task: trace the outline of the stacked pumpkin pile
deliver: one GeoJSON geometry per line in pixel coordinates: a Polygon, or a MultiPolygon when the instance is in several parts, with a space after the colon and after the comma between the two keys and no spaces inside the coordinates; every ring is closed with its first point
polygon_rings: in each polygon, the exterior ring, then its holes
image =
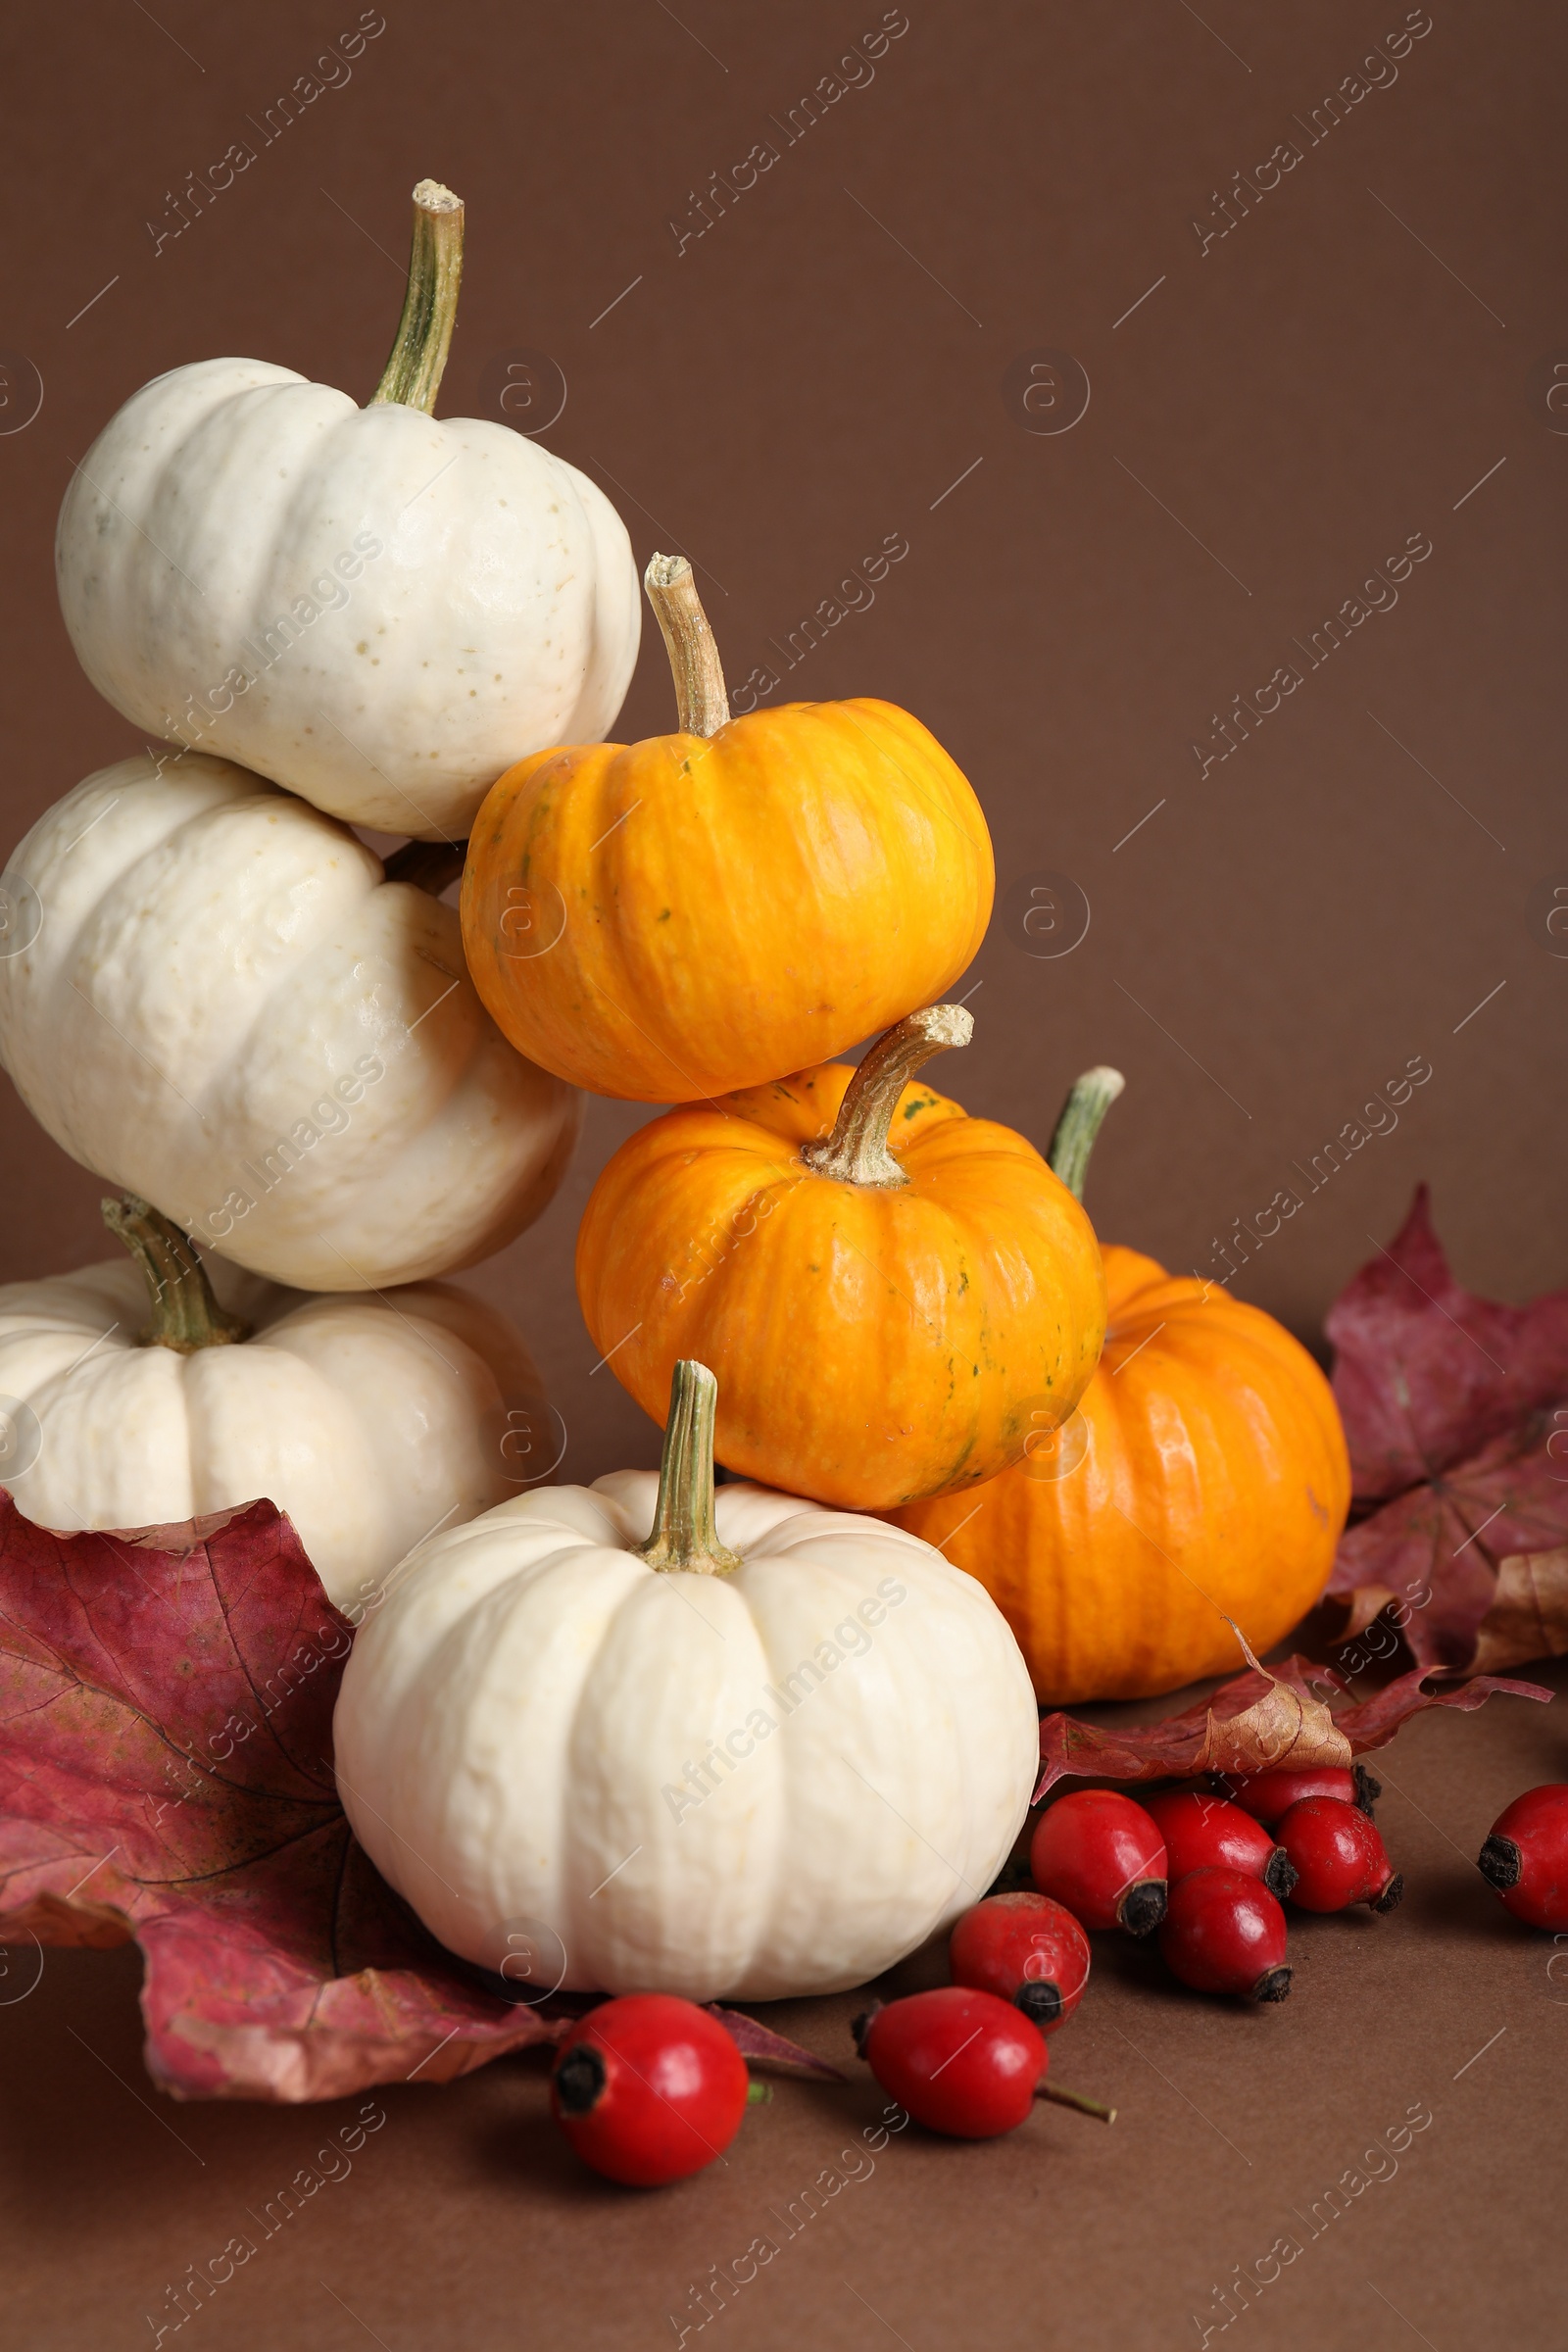
{"type": "Polygon", "coordinates": [[[109,769],[46,815],[12,863],[43,925],[0,969],[0,1053],[48,1132],[135,1197],[110,1213],[153,1279],[154,1322],[136,1345],[131,1270],[91,1269],[0,1300],[0,1386],[32,1400],[44,1442],[11,1484],[24,1510],[59,1528],[172,1519],[267,1494],[292,1513],[333,1597],[364,1603],[335,1724],[343,1801],[368,1853],[447,1945],[514,1982],[708,1998],[819,1992],[874,1977],[985,1893],[1023,1825],[1038,1762],[1037,1703],[1165,1690],[1279,1638],[1322,1590],[1348,1496],[1344,1439],[1317,1368],[1269,1318],[1128,1250],[1101,1250],[1080,1201],[1093,1138],[1121,1079],[1094,1069],[1073,1088],[1049,1152],[938,1095],[916,1073],[973,1026],[944,996],[975,956],[993,906],[993,851],[971,787],[915,718],[875,700],[729,715],[721,665],[686,563],[655,557],[645,579],[676,680],[677,731],[629,748],[598,742],[630,677],[638,611],[625,532],[592,484],[498,425],[429,421],[456,297],[462,208],[424,183],[404,329],[368,411],[277,368],[206,362],[137,394],[89,456],[61,518],[62,597],[88,674],[130,716],[211,746],[109,769]],[[528,1493],[503,1449],[534,1391],[519,1341],[472,1298],[426,1279],[489,1255],[545,1204],[570,1148],[582,1090],[664,1105],[600,1174],[577,1240],[577,1293],[595,1348],[665,1432],[662,1470],[528,1493]],[[415,833],[383,869],[351,824],[415,833]],[[469,826],[460,920],[435,898],[469,826]],[[280,605],[298,623],[273,669],[259,649],[280,605]],[[282,1298],[258,1276],[332,1294],[282,1298]]]}
{"type": "Polygon", "coordinates": [[[58,576],[64,618],[89,678],[164,746],[91,775],[47,811],[9,860],[0,982],[0,1057],[40,1125],[74,1157],[130,1195],[105,1211],[130,1257],[0,1294],[0,1392],[13,1400],[6,1483],[29,1517],[60,1530],[171,1523],[265,1495],[289,1512],[333,1600],[352,1608],[433,1524],[484,1510],[548,1463],[540,1385],[517,1331],[468,1292],[428,1279],[484,1258],[513,1239],[555,1194],[580,1124],[580,1098],[511,1049],[487,1016],[465,967],[458,915],[438,895],[462,868],[461,839],[494,776],[520,749],[610,724],[636,662],[641,599],[626,532],[592,482],[499,424],[431,418],[461,276],[463,207],[428,181],[416,191],[409,296],[388,368],[368,407],[268,363],[209,360],[156,378],[121,409],[73,476],[59,522],[58,576]],[[353,827],[416,836],[383,863],[353,827]]]}

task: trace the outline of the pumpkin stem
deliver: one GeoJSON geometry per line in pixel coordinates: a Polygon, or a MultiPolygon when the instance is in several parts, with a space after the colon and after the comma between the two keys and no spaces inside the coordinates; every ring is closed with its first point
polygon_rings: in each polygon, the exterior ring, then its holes
{"type": "Polygon", "coordinates": [[[1081,1202],[1092,1151],[1108,1108],[1124,1090],[1125,1080],[1119,1070],[1101,1064],[1081,1074],[1073,1085],[1060,1113],[1046,1156],[1050,1167],[1081,1202]]]}
{"type": "Polygon", "coordinates": [[[695,1360],[680,1360],[674,1366],[653,1531],[639,1553],[654,1570],[730,1575],[742,1565],[740,1557],[719,1544],[715,1530],[713,1444],[717,1382],[711,1370],[695,1360]]]}
{"type": "Polygon", "coordinates": [[[106,1198],[101,1204],[103,1220],[137,1259],[147,1284],[153,1314],[139,1335],[140,1344],[164,1346],[181,1353],[192,1353],[206,1347],[241,1343],[250,1337],[252,1326],[219,1305],[200,1258],[186,1234],[142,1199],[128,1194],[122,1199],[106,1198]]]}
{"type": "Polygon", "coordinates": [[[464,871],[467,850],[466,842],[410,840],[383,861],[384,881],[409,883],[438,899],[446,887],[464,871]]]}
{"type": "Polygon", "coordinates": [[[838,1181],[883,1189],[901,1188],[909,1182],[906,1172],[888,1145],[891,1123],[905,1087],[925,1061],[941,1051],[967,1046],[973,1034],[973,1017],[959,1004],[939,1004],[914,1012],[893,1026],[870,1048],[849,1083],[831,1136],[803,1147],[801,1157],[815,1173],[838,1181]]]}
{"type": "Polygon", "coordinates": [[[370,405],[405,405],[432,416],[453,334],[462,274],[465,208],[462,200],[438,182],[421,179],[413,192],[415,222],[406,299],[394,345],[370,405]]]}
{"type": "Polygon", "coordinates": [[[685,558],[654,554],[644,575],[644,586],[663,635],[673,676],[680,732],[710,738],[729,722],[730,712],[720,658],[696,589],[691,564],[685,558]]]}

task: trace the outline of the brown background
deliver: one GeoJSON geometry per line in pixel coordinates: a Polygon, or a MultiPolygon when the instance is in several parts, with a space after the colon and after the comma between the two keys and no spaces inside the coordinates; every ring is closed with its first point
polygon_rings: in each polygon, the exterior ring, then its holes
{"type": "MultiPolygon", "coordinates": [[[[157,258],[145,226],[357,18],[354,8],[95,5],[13,23],[4,81],[12,231],[0,341],[38,369],[43,410],[0,446],[6,512],[4,851],[76,778],[136,743],[76,674],[53,599],[52,525],[70,466],[128,393],[165,368],[225,351],[267,358],[368,396],[395,324],[413,179],[446,178],[469,203],[469,259],[443,412],[486,414],[506,352],[548,352],[570,389],[547,445],[595,474],[625,514],[637,550],[691,553],[735,683],[891,532],[910,553],[790,679],[786,694],[877,693],[915,709],[976,782],[998,845],[999,917],[975,969],[976,1043],[938,1082],[1044,1141],[1065,1082],[1092,1059],[1129,1074],[1090,1193],[1102,1231],[1206,1273],[1234,1217],[1251,1215],[1414,1054],[1433,1079],[1249,1264],[1238,1287],[1304,1333],[1425,1174],[1460,1273],[1511,1298],[1565,1280],[1562,960],[1549,952],[1539,899],[1568,864],[1559,775],[1562,473],[1544,384],[1568,333],[1561,291],[1563,18],[1549,6],[1434,4],[1432,31],[1317,145],[1296,123],[1405,17],[1399,4],[991,6],[908,0],[909,30],[712,230],[678,254],[667,223],[714,169],[727,172],[883,12],[815,0],[404,8],[352,70],[157,258]],[[1415,531],[1435,552],[1236,756],[1200,779],[1191,746],[1415,531]],[[1008,369],[1042,348],[1071,353],[1093,391],[1071,431],[1026,431],[1008,369]],[[1083,943],[1055,960],[1025,953],[1018,898],[1042,872],[1069,875],[1093,909],[1083,943]],[[1289,136],[1303,162],[1205,256],[1190,221],[1289,136]]],[[[1116,2132],[1042,2117],[1016,2142],[960,2153],[910,2136],[715,2327],[758,2344],[1193,2343],[1211,2281],[1255,2257],[1413,2099],[1439,2111],[1391,2182],[1288,2273],[1250,2322],[1259,2343],[1561,2341],[1547,2303],[1561,2034],[1545,1944],[1510,1932],[1463,1862],[1509,1792],[1566,1769],[1550,1717],[1519,1706],[1404,1735],[1388,1826],[1418,1889],[1396,1919],[1303,1931],[1299,1996],[1276,2017],[1239,2018],[1167,1992],[1124,1954],[1063,2046],[1061,2073],[1122,2100],[1116,2132]]],[[[518,2064],[450,2091],[389,2093],[385,2138],[198,2324],[222,2346],[666,2341],[689,2280],[739,2251],[871,2109],[791,2087],[749,2126],[730,2169],[651,2203],[612,2197],[564,2168],[539,2127],[538,2070],[518,2064]]],[[[72,2026],[140,2093],[130,1959],[52,1955],[39,1990],[4,2020],[29,2345],[148,2341],[143,2314],[318,2144],[312,2114],[169,2111],[197,2163],[66,2032],[72,2026]]],[[[570,1292],[570,1241],[592,1175],[641,1111],[593,1102],[575,1168],[550,1213],[478,1279],[525,1324],[568,1429],[567,1475],[654,1459],[654,1430],[594,1363],[570,1292]]],[[[16,1108],[5,1123],[0,1276],[101,1256],[97,1180],[72,1167],[16,1108]]],[[[651,630],[620,732],[668,726],[669,685],[651,630]]],[[[825,2048],[839,2025],[826,2005],[798,2021],[825,2048]]]]}

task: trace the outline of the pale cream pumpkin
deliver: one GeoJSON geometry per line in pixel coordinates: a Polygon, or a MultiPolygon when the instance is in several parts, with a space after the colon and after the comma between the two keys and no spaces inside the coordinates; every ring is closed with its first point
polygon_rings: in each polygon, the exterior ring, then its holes
{"type": "Polygon", "coordinates": [[[1037,1711],[1018,1647],[989,1596],[925,1544],[875,1522],[746,1484],[712,1489],[713,1376],[687,1362],[676,1369],[662,1474],[614,1472],[589,1488],[545,1489],[430,1539],[392,1574],[347,1663],[333,1726],[339,1787],[355,1835],[441,1940],[471,1961],[537,1985],[762,1999],[844,1988],[884,1971],[985,1893],[1024,1819],[1038,1763],[1037,1711]]]}
{"type": "Polygon", "coordinates": [[[416,239],[404,323],[380,386],[368,408],[284,367],[231,357],[199,361],[159,376],[127,400],[71,474],[57,529],[57,574],[64,621],[88,678],[117,709],[154,736],[238,760],[348,820],[425,839],[461,838],[491,782],[515,760],[554,743],[598,740],[617,714],[636,661],[642,616],[637,573],[625,528],[598,485],[546,448],[496,421],[432,417],[461,278],[463,206],[445,189],[426,181],[415,192],[416,239]]]}
{"type": "Polygon", "coordinates": [[[169,1524],[266,1497],[288,1513],[332,1601],[356,1616],[371,1602],[382,1576],[424,1535],[468,1520],[555,1467],[554,1420],[521,1335],[503,1314],[452,1284],[415,1284],[373,1298],[300,1296],[210,1259],[206,1270],[184,1237],[141,1200],[106,1201],[106,1218],[134,1254],[64,1275],[0,1287],[0,1478],[28,1519],[61,1532],[169,1524]]]}
{"type": "Polygon", "coordinates": [[[465,967],[457,911],[378,859],[348,828],[245,770],[196,754],[161,765],[141,754],[88,778],[41,817],[7,865],[12,953],[0,956],[0,1058],[38,1122],[70,1154],[114,1184],[144,1196],[206,1246],[300,1290],[368,1290],[451,1271],[500,1250],[551,1200],[575,1141],[582,1099],[509,1047],[480,1004],[465,967]]]}

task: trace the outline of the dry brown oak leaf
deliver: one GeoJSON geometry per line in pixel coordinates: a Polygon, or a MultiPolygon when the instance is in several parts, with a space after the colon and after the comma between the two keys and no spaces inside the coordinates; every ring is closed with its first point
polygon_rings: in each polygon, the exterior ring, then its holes
{"type": "MultiPolygon", "coordinates": [[[[329,1602],[289,1522],[267,1501],[172,1528],[63,1537],[32,1526],[0,1492],[0,1943],[111,1945],[134,1936],[143,1953],[147,2070],[162,2088],[180,2098],[329,2099],[386,2081],[447,2082],[512,2049],[560,2038],[571,2017],[497,1994],[494,1983],[442,1949],[375,1871],[353,1838],[337,1796],[331,1758],[331,1714],[353,1629],[329,1602]]],[[[752,2061],[842,2081],[839,2071],[736,2011],[714,2010],[752,2061]]],[[[566,1996],[555,2009],[580,2012],[584,1998],[566,1996]]]]}
{"type": "Polygon", "coordinates": [[[1058,1711],[1042,1718],[1040,1740],[1043,1771],[1034,1795],[1037,1803],[1057,1780],[1067,1777],[1146,1783],[1211,1772],[1244,1779],[1260,1772],[1348,1766],[1354,1757],[1386,1744],[1413,1714],[1437,1706],[1468,1713],[1497,1692],[1548,1702],[1553,1693],[1538,1685],[1484,1676],[1430,1691],[1422,1688],[1428,1670],[1418,1667],[1357,1705],[1336,1710],[1327,1702],[1347,1690],[1344,1677],[1298,1654],[1273,1670],[1254,1665],[1185,1710],[1151,1724],[1107,1731],[1058,1711]]]}
{"type": "Polygon", "coordinates": [[[1328,1591],[1349,1605],[1343,1642],[1354,1641],[1387,1610],[1421,1667],[1469,1674],[1568,1651],[1568,1291],[1549,1294],[1520,1309],[1476,1298],[1455,1281],[1431,1223],[1427,1189],[1420,1187],[1401,1232],[1356,1274],[1330,1311],[1325,1327],[1336,1351],[1334,1386],[1349,1446],[1357,1515],[1342,1541],[1328,1591]]]}

